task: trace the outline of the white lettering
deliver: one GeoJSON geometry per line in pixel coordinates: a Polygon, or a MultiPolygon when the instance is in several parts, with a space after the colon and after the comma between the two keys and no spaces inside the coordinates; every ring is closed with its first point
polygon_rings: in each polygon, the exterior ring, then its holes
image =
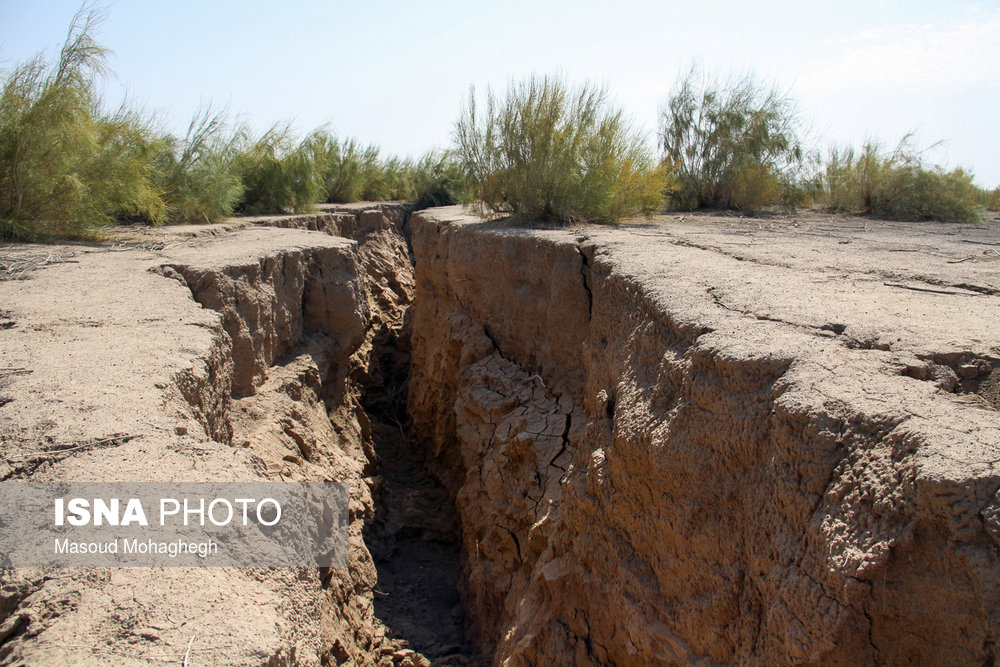
{"type": "Polygon", "coordinates": [[[68,501],[67,508],[71,514],[68,518],[69,523],[74,526],[83,526],[90,523],[91,515],[89,509],[89,502],[81,498],[75,498],[68,501]]]}
{"type": "Polygon", "coordinates": [[[179,513],[180,509],[180,504],[176,499],[170,498],[163,498],[160,502],[160,525],[162,526],[166,524],[165,519],[167,515],[175,515],[179,513]],[[172,504],[172,509],[168,511],[166,507],[168,503],[172,504]]]}
{"type": "Polygon", "coordinates": [[[70,542],[68,538],[60,540],[56,538],[54,546],[54,553],[59,554],[89,555],[98,554],[118,554],[118,540],[114,540],[109,542],[70,542]]]}
{"type": "Polygon", "coordinates": [[[127,526],[133,523],[143,526],[148,526],[148,522],[139,499],[133,498],[128,501],[121,523],[122,526],[127,526]]]}
{"type": "Polygon", "coordinates": [[[271,498],[265,498],[260,501],[257,506],[257,516],[258,522],[265,526],[273,526],[281,519],[281,508],[279,503],[275,500],[271,498]],[[265,503],[272,503],[275,508],[275,515],[273,521],[269,522],[265,521],[261,514],[261,510],[265,503]]]}
{"type": "Polygon", "coordinates": [[[249,504],[255,502],[255,499],[238,498],[234,501],[242,506],[242,510],[243,524],[244,526],[248,525],[248,518],[247,509],[249,504]]]}
{"type": "Polygon", "coordinates": [[[209,520],[216,526],[223,526],[227,525],[232,521],[234,512],[232,505],[227,499],[214,499],[209,506],[209,520]],[[217,504],[224,504],[228,511],[227,518],[223,521],[216,521],[214,514],[214,509],[217,504]]]}
{"type": "Polygon", "coordinates": [[[94,526],[102,526],[104,521],[108,521],[108,525],[117,526],[119,523],[119,499],[111,499],[110,506],[102,499],[98,498],[94,500],[94,526]]]}

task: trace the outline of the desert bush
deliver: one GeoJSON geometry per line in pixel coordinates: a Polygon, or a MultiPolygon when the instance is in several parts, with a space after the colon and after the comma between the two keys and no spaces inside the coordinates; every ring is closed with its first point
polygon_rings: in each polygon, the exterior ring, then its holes
{"type": "Polygon", "coordinates": [[[312,148],[323,167],[323,182],[326,192],[326,201],[332,203],[344,203],[360,201],[413,200],[421,207],[455,204],[461,201],[464,183],[464,174],[454,158],[446,153],[429,152],[416,161],[394,157],[382,158],[378,146],[362,146],[354,139],[338,140],[325,129],[313,134],[311,139],[312,148]]]}
{"type": "Polygon", "coordinates": [[[378,188],[372,191],[369,200],[407,200],[413,197],[413,186],[412,181],[414,166],[411,160],[399,158],[394,156],[383,161],[381,165],[381,177],[378,184],[378,188]]]}
{"type": "Polygon", "coordinates": [[[445,154],[428,153],[416,161],[394,157],[383,158],[377,145],[362,146],[354,139],[338,140],[325,129],[314,134],[311,140],[317,159],[323,166],[323,181],[326,192],[326,202],[343,203],[362,201],[405,200],[420,200],[456,203],[461,200],[457,185],[463,177],[460,169],[452,159],[446,159],[445,154]]]}
{"type": "Polygon", "coordinates": [[[361,147],[354,139],[339,140],[325,129],[319,129],[307,140],[316,161],[321,167],[321,181],[324,192],[325,201],[332,203],[346,203],[364,200],[376,189],[381,177],[381,169],[378,146],[361,147]]]}
{"type": "Polygon", "coordinates": [[[980,197],[971,174],[960,169],[948,171],[936,166],[927,166],[922,161],[920,152],[915,149],[912,135],[906,135],[892,152],[887,152],[875,141],[868,141],[859,152],[849,148],[831,148],[827,159],[823,181],[827,206],[833,211],[870,214],[884,219],[913,221],[936,220],[950,222],[973,222],[980,219],[980,197]]]}
{"type": "Polygon", "coordinates": [[[318,158],[311,137],[296,144],[290,125],[276,125],[257,136],[245,128],[238,132],[234,141],[232,168],[242,183],[243,192],[235,207],[237,213],[252,215],[310,211],[325,193],[323,182],[323,161],[318,158]]]}
{"type": "Polygon", "coordinates": [[[431,151],[425,154],[411,166],[411,176],[412,198],[417,208],[425,208],[457,204],[464,201],[466,193],[466,178],[461,166],[452,153],[431,151]]]}
{"type": "Polygon", "coordinates": [[[979,196],[980,203],[987,211],[1000,211],[1000,187],[997,187],[992,190],[980,189],[979,196]]]}
{"type": "Polygon", "coordinates": [[[107,51],[95,41],[93,34],[104,17],[102,12],[84,6],[74,17],[57,59],[51,62],[41,53],[4,75],[0,97],[0,237],[9,239],[51,235],[80,235],[93,226],[109,223],[118,215],[142,217],[157,222],[165,220],[166,210],[159,192],[152,183],[151,157],[156,148],[156,140],[146,121],[125,106],[111,113],[102,112],[98,81],[105,73],[107,51]]]}
{"type": "Polygon", "coordinates": [[[469,101],[455,127],[455,153],[467,176],[471,203],[481,214],[504,214],[563,222],[586,220],[609,221],[656,210],[661,204],[665,172],[655,166],[647,145],[619,110],[610,106],[605,89],[586,84],[573,91],[558,77],[535,77],[510,85],[504,98],[499,98],[488,89],[484,114],[479,114],[474,88],[470,93],[469,101]]]}
{"type": "Polygon", "coordinates": [[[380,160],[376,160],[366,167],[362,184],[361,199],[367,201],[401,200],[410,198],[412,189],[410,184],[411,170],[411,165],[409,161],[395,157],[391,157],[380,160]]]}
{"type": "Polygon", "coordinates": [[[234,136],[228,132],[224,112],[213,112],[210,107],[204,107],[195,113],[182,140],[172,136],[165,137],[153,160],[156,184],[161,190],[166,201],[167,215],[170,222],[216,222],[231,215],[243,192],[243,184],[231,165],[234,149],[234,136]]]}
{"type": "Polygon", "coordinates": [[[798,134],[797,113],[793,102],[774,87],[767,86],[750,74],[723,82],[704,75],[693,67],[676,85],[661,115],[659,137],[663,160],[673,170],[673,184],[668,194],[670,207],[679,210],[691,210],[702,207],[731,208],[750,211],[776,204],[794,207],[804,195],[799,185],[804,154],[798,134]]]}

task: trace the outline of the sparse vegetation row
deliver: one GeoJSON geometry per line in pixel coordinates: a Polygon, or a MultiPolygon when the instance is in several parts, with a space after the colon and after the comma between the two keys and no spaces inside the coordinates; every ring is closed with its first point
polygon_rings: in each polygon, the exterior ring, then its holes
{"type": "Polygon", "coordinates": [[[176,222],[214,222],[236,213],[253,214],[307,211],[319,202],[402,199],[437,205],[460,202],[464,182],[448,152],[431,152],[416,160],[381,157],[378,147],[358,145],[354,140],[340,140],[324,127],[298,141],[289,125],[277,125],[257,135],[244,124],[228,122],[225,113],[206,108],[197,112],[183,138],[156,131],[154,119],[126,106],[107,113],[97,92],[106,70],[107,51],[94,40],[94,31],[104,17],[102,11],[85,8],[76,15],[57,58],[47,59],[43,53],[3,74],[0,92],[0,240],[86,235],[92,228],[115,221],[176,222]]]}
{"type": "Polygon", "coordinates": [[[871,141],[860,148],[832,148],[824,159],[806,150],[794,103],[788,96],[750,76],[720,82],[693,69],[677,83],[661,114],[658,156],[602,89],[588,84],[574,88],[558,77],[534,77],[510,84],[505,95],[472,93],[455,127],[453,150],[429,153],[417,160],[382,156],[377,146],[365,146],[321,128],[299,140],[288,125],[277,125],[259,134],[209,108],[197,112],[183,138],[157,131],[153,118],[126,107],[107,112],[98,93],[108,54],[92,37],[103,13],[85,8],[76,15],[58,57],[50,60],[40,54],[3,75],[0,97],[0,240],[86,234],[92,227],[118,220],[165,222],[213,222],[237,213],[253,214],[307,211],[318,202],[409,199],[424,207],[465,201],[485,213],[568,221],[610,221],[669,208],[683,210],[707,207],[754,211],[769,207],[819,203],[833,210],[904,220],[974,221],[1000,205],[1000,189],[987,191],[975,185],[971,173],[926,165],[909,135],[891,152],[871,141]]]}

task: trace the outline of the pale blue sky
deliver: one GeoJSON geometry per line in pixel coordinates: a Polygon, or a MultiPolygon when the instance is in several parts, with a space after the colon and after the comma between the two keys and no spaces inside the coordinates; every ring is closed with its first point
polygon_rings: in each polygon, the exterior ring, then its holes
{"type": "MultiPolygon", "coordinates": [[[[160,113],[168,129],[182,133],[197,105],[208,100],[243,115],[257,128],[291,118],[302,132],[329,122],[338,134],[381,145],[385,152],[406,155],[449,144],[452,126],[471,85],[503,89],[510,77],[559,71],[573,81],[589,80],[606,84],[615,99],[653,139],[659,113],[679,72],[697,58],[707,70],[724,73],[749,69],[789,90],[822,146],[831,141],[859,143],[871,135],[890,145],[912,129],[924,145],[943,139],[945,146],[928,154],[933,161],[971,168],[982,186],[1000,185],[1000,2],[894,0],[656,2],[649,0],[517,0],[482,3],[455,0],[340,2],[328,1],[119,0],[105,3],[111,13],[98,38],[114,52],[111,64],[119,79],[108,87],[109,98],[117,98],[124,87],[134,100],[160,113]]],[[[0,58],[6,68],[44,48],[56,49],[78,4],[75,0],[0,0],[0,58]]]]}

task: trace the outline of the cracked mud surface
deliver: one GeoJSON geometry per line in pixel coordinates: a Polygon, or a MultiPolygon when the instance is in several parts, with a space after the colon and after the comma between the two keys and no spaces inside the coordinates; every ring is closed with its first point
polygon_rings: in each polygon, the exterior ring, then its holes
{"type": "Polygon", "coordinates": [[[470,641],[490,662],[511,664],[868,663],[974,663],[1000,660],[1000,227],[896,223],[812,214],[765,218],[677,215],[623,225],[524,230],[479,222],[452,208],[411,215],[347,207],[330,213],[202,227],[123,231],[114,246],[0,247],[0,268],[14,267],[0,283],[0,473],[3,479],[351,479],[352,560],[344,571],[6,571],[0,582],[0,663],[145,664],[155,656],[223,664],[427,664],[476,664],[470,641]],[[410,276],[404,228],[411,228],[417,278],[410,276]]]}
{"type": "Polygon", "coordinates": [[[572,655],[574,664],[676,664],[755,662],[771,664],[974,663],[995,660],[1000,628],[999,590],[1000,422],[995,399],[1000,350],[1000,227],[906,224],[820,215],[751,219],[705,215],[669,216],[612,227],[525,228],[476,221],[456,209],[438,209],[413,215],[417,286],[410,414],[462,516],[468,623],[497,662],[544,664],[572,655]]]}
{"type": "Polygon", "coordinates": [[[702,291],[720,308],[744,317],[786,324],[816,336],[829,338],[850,349],[888,351],[902,375],[931,382],[961,400],[977,401],[981,406],[998,409],[996,379],[990,379],[992,371],[1000,366],[1000,320],[996,317],[1000,285],[1000,226],[894,222],[813,214],[786,217],[742,218],[696,214],[666,216],[651,224],[638,223],[613,232],[586,230],[587,243],[597,243],[622,270],[637,272],[655,286],[673,272],[656,264],[678,262],[686,267],[681,279],[686,289],[702,291]]]}
{"type": "Polygon", "coordinates": [[[0,332],[0,394],[9,398],[0,408],[0,476],[8,480],[257,480],[290,481],[336,479],[350,488],[350,559],[343,568],[228,568],[104,569],[55,571],[24,567],[0,572],[0,662],[7,664],[148,664],[151,659],[201,664],[352,665],[428,665],[428,661],[391,635],[372,607],[378,574],[362,538],[363,525],[373,519],[372,487],[377,486],[375,459],[357,378],[367,375],[374,335],[402,326],[412,282],[406,242],[399,232],[407,210],[400,206],[352,207],[318,216],[196,227],[123,231],[115,244],[56,247],[57,263],[23,246],[2,249],[32,266],[1,284],[4,329],[0,332]],[[272,228],[312,224],[318,231],[272,228]]]}
{"type": "Polygon", "coordinates": [[[627,249],[629,256],[615,254],[624,268],[635,267],[655,280],[655,264],[682,255],[691,268],[691,282],[701,285],[720,306],[750,316],[810,328],[870,344],[930,356],[958,343],[983,354],[993,353],[1000,337],[1000,325],[992,315],[1000,288],[1000,228],[996,225],[956,225],[937,223],[903,223],[807,214],[786,218],[736,218],[689,214],[663,217],[662,224],[625,226],[620,235],[602,230],[586,233],[610,252],[627,249]],[[670,253],[667,246],[690,248],[695,252],[670,253]],[[635,244],[634,237],[641,237],[647,243],[635,244]]]}

